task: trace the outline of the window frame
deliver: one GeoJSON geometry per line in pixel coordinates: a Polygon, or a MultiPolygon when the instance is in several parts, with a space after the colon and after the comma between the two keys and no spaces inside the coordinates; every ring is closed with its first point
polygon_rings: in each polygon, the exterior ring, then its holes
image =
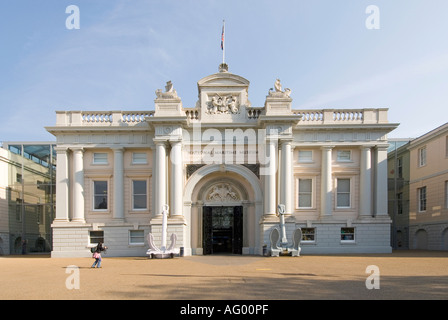
{"type": "Polygon", "coordinates": [[[352,156],[352,150],[346,149],[340,149],[342,150],[337,150],[337,154],[336,158],[337,162],[351,162],[353,161],[352,156]],[[342,156],[343,153],[348,153],[348,159],[342,156]]]}
{"type": "Polygon", "coordinates": [[[105,243],[104,242],[104,230],[90,230],[89,233],[89,244],[92,245],[98,245],[99,242],[105,243]],[[92,236],[93,233],[97,233],[102,235],[100,236],[92,236]],[[93,242],[94,238],[97,242],[93,242]],[[99,240],[100,240],[102,241],[98,241],[99,240]]]}
{"type": "Polygon", "coordinates": [[[95,165],[107,165],[109,164],[108,159],[108,153],[106,152],[95,152],[93,153],[92,164],[95,165]],[[100,157],[98,158],[99,155],[105,155],[105,159],[100,157]]]}
{"type": "Polygon", "coordinates": [[[315,184],[312,177],[298,177],[297,180],[297,208],[302,210],[307,209],[313,209],[314,207],[314,194],[315,194],[314,190],[314,186],[315,184]],[[302,180],[309,180],[311,183],[311,189],[312,190],[308,191],[301,192],[300,185],[300,181],[302,180]],[[309,195],[310,199],[310,206],[301,206],[301,200],[300,202],[301,193],[306,193],[309,195]]]}
{"type": "Polygon", "coordinates": [[[149,208],[149,197],[148,193],[149,189],[148,186],[149,184],[148,179],[144,179],[132,178],[131,181],[131,210],[134,211],[147,211],[149,208]],[[145,208],[135,208],[135,196],[142,196],[143,194],[135,194],[134,190],[135,188],[134,182],[145,182],[146,194],[144,194],[145,196],[146,197],[145,202],[145,208]]]}
{"type": "Polygon", "coordinates": [[[299,150],[298,153],[298,163],[312,163],[314,162],[313,157],[314,155],[313,150],[299,150]],[[310,156],[310,158],[306,157],[307,158],[301,158],[301,153],[306,153],[304,152],[309,153],[307,152],[311,153],[310,156]]]}
{"type": "Polygon", "coordinates": [[[418,167],[421,167],[426,166],[427,162],[427,151],[426,146],[425,146],[418,149],[418,167]]]}
{"type": "Polygon", "coordinates": [[[356,241],[356,228],[354,227],[341,227],[340,230],[340,242],[343,243],[355,243],[356,241]],[[352,239],[343,239],[343,235],[352,235],[352,239]],[[343,232],[344,229],[351,229],[354,231],[352,232],[343,233],[343,232]]]}
{"type": "Polygon", "coordinates": [[[417,206],[418,212],[422,212],[420,213],[426,212],[427,208],[427,190],[426,186],[421,186],[423,187],[417,188],[417,206]],[[424,197],[424,198],[422,197],[423,195],[424,197]]]}
{"type": "Polygon", "coordinates": [[[336,180],[336,186],[335,190],[336,194],[335,201],[335,207],[338,209],[347,209],[352,208],[352,178],[350,177],[337,177],[336,180]],[[349,191],[347,192],[339,192],[339,181],[342,180],[348,180],[349,184],[349,191]],[[339,194],[344,194],[342,193],[347,194],[348,192],[348,202],[349,202],[348,206],[345,206],[339,205],[339,194]]]}
{"type": "Polygon", "coordinates": [[[312,227],[308,228],[308,227],[304,228],[301,228],[302,232],[302,237],[301,242],[304,243],[315,243],[316,241],[316,228],[312,227]],[[312,237],[312,239],[304,239],[305,235],[306,236],[312,237]],[[312,230],[312,233],[309,232],[309,230],[312,230]],[[308,233],[307,231],[308,229],[308,233]]]}
{"type": "MultiPolygon", "coordinates": [[[[109,181],[106,179],[95,179],[93,180],[92,181],[92,210],[96,212],[108,212],[110,207],[109,200],[109,181]],[[98,182],[105,182],[106,184],[106,208],[96,208],[96,205],[95,198],[101,194],[97,194],[96,191],[95,184],[98,182]]],[[[104,195],[100,195],[102,196],[104,196],[104,195]]]]}
{"type": "Polygon", "coordinates": [[[145,237],[144,230],[140,230],[138,229],[136,230],[129,230],[128,244],[132,246],[136,246],[145,245],[145,237]],[[132,240],[137,238],[141,238],[142,240],[142,242],[132,242],[134,241],[132,240]],[[140,233],[142,233],[141,237],[140,235],[136,236],[136,235],[133,236],[132,234],[137,232],[140,233]]]}
{"type": "Polygon", "coordinates": [[[148,164],[148,160],[147,158],[148,156],[146,152],[132,152],[131,164],[132,163],[134,165],[143,165],[148,164]],[[136,159],[136,155],[144,155],[144,159],[138,159],[138,156],[136,159]]]}

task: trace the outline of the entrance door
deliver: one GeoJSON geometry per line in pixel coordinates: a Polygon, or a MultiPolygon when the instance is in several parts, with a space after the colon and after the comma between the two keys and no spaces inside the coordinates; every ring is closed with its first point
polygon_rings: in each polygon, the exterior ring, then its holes
{"type": "Polygon", "coordinates": [[[237,206],[233,207],[203,207],[203,250],[204,254],[229,253],[242,254],[242,225],[243,211],[241,206],[237,206]]]}

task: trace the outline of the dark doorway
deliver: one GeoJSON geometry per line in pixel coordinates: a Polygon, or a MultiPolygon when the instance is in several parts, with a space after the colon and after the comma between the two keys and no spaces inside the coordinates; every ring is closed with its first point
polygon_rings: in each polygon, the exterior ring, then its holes
{"type": "Polygon", "coordinates": [[[203,207],[203,251],[204,255],[211,254],[227,253],[242,254],[242,247],[243,213],[242,206],[223,207],[203,207]]]}

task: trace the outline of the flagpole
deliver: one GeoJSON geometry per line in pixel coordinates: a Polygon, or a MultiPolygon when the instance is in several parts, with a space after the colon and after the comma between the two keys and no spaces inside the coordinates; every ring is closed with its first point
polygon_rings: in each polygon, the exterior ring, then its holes
{"type": "Polygon", "coordinates": [[[225,64],[225,20],[223,20],[222,38],[222,44],[223,58],[223,62],[221,63],[225,64]]]}

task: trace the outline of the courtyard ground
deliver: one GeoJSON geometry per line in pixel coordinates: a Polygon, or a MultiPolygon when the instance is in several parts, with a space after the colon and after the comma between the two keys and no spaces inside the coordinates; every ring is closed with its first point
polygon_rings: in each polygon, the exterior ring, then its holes
{"type": "Polygon", "coordinates": [[[448,252],[412,251],[395,251],[391,254],[344,255],[306,255],[299,257],[221,256],[196,256],[168,259],[148,259],[144,257],[109,257],[104,255],[101,269],[90,269],[93,259],[87,258],[52,258],[44,255],[4,256],[0,257],[0,299],[5,300],[39,299],[48,300],[67,300],[72,299],[95,300],[186,300],[290,300],[327,299],[350,300],[429,299],[444,300],[448,299],[448,252]]]}

